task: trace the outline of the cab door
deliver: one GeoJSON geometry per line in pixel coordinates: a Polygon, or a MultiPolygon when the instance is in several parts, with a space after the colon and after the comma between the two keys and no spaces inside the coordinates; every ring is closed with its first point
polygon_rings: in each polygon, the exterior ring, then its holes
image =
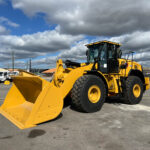
{"type": "Polygon", "coordinates": [[[108,71],[107,69],[108,73],[118,73],[119,69],[118,55],[117,52],[117,46],[115,45],[110,44],[110,46],[108,43],[108,61],[107,59],[108,71]]]}
{"type": "Polygon", "coordinates": [[[107,55],[107,44],[106,43],[101,47],[100,48],[100,53],[99,66],[99,70],[103,73],[107,73],[108,69],[107,55]]]}

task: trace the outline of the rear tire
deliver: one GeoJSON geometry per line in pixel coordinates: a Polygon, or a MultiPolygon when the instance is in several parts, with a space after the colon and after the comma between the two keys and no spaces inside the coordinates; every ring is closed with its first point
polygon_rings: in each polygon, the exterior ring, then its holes
{"type": "Polygon", "coordinates": [[[95,112],[101,109],[102,106],[105,100],[106,96],[106,88],[104,83],[101,79],[94,75],[85,75],[81,77],[75,82],[75,83],[72,89],[71,94],[72,102],[72,106],[79,110],[80,111],[89,113],[91,112],[95,112]],[[93,95],[94,93],[94,97],[92,97],[93,95]]]}
{"type": "Polygon", "coordinates": [[[125,103],[133,105],[133,104],[137,104],[140,103],[141,99],[142,100],[144,88],[143,87],[143,83],[139,77],[135,76],[129,76],[126,81],[126,91],[125,89],[124,96],[125,96],[123,100],[124,100],[125,103]]]}

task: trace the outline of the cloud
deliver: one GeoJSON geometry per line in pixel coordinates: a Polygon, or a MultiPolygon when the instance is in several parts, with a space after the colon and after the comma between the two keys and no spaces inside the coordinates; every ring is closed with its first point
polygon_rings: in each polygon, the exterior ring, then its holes
{"type": "MultiPolygon", "coordinates": [[[[19,27],[19,24],[17,24],[4,17],[1,16],[0,19],[0,35],[8,35],[10,32],[11,31],[4,26],[18,27],[19,27]]],[[[0,5],[2,2],[3,1],[0,1],[0,5]]]]}
{"type": "Polygon", "coordinates": [[[0,25],[0,35],[4,35],[9,34],[10,31],[5,28],[5,27],[0,25]]]}
{"type": "Polygon", "coordinates": [[[113,36],[125,34],[137,31],[146,31],[150,30],[149,13],[150,15],[150,1],[146,0],[125,0],[127,1],[116,0],[110,1],[112,0],[86,0],[86,2],[83,0],[60,0],[59,3],[54,0],[42,0],[44,1],[39,0],[33,1],[35,0],[12,0],[12,4],[14,8],[23,10],[25,14],[29,16],[33,16],[40,12],[45,13],[47,17],[47,21],[51,24],[58,24],[60,32],[65,33],[76,35],[74,34],[80,34],[106,36],[113,36]]]}
{"type": "Polygon", "coordinates": [[[134,51],[135,50],[139,50],[141,51],[147,49],[147,48],[150,49],[150,31],[143,32],[141,31],[136,31],[136,32],[129,34],[122,35],[117,37],[114,37],[110,38],[110,40],[122,43],[124,48],[126,49],[130,49],[134,51]]]}
{"type": "Polygon", "coordinates": [[[62,59],[64,61],[66,60],[77,61],[77,62],[82,60],[83,62],[83,60],[86,61],[86,49],[87,49],[85,45],[89,42],[89,41],[85,39],[81,40],[83,41],[77,42],[69,49],[66,49],[62,51],[56,56],[52,56],[40,59],[34,60],[33,60],[32,64],[35,65],[40,64],[38,65],[43,64],[44,64],[49,67],[55,67],[56,63],[56,62],[58,59],[62,59]]]}
{"type": "Polygon", "coordinates": [[[19,24],[15,24],[17,23],[11,21],[8,19],[4,17],[0,17],[0,24],[4,24],[12,27],[19,27],[19,24]]]}
{"type": "Polygon", "coordinates": [[[86,48],[87,49],[85,45],[86,44],[88,43],[88,40],[83,40],[77,43],[72,47],[69,49],[62,52],[58,55],[58,58],[65,60],[69,59],[70,60],[74,61],[85,60],[86,58],[86,54],[85,56],[86,52],[86,48]]]}
{"type": "MultiPolygon", "coordinates": [[[[44,65],[48,67],[55,67],[56,61],[57,59],[77,61],[86,60],[86,57],[85,52],[87,48],[86,48],[85,44],[97,41],[102,40],[102,37],[97,37],[90,40],[86,39],[86,37],[80,35],[78,36],[74,36],[65,34],[61,34],[56,30],[49,31],[48,29],[48,31],[35,33],[36,34],[29,34],[21,36],[3,35],[0,36],[0,44],[1,46],[0,51],[3,56],[0,59],[1,61],[5,61],[7,59],[11,60],[11,52],[14,51],[15,53],[16,59],[20,59],[33,58],[33,67],[34,66],[39,66],[43,67],[44,65]],[[58,52],[56,56],[49,56],[48,58],[47,54],[51,54],[55,52],[58,52]],[[38,56],[42,56],[45,58],[42,58],[34,59],[38,56]]],[[[150,42],[149,44],[150,38],[150,32],[138,32],[140,31],[129,34],[128,34],[123,35],[115,37],[107,38],[104,39],[108,40],[121,43],[122,44],[122,48],[121,48],[124,53],[128,52],[131,50],[136,52],[134,55],[134,60],[146,66],[145,62],[149,61],[150,55],[150,42]]],[[[20,65],[25,66],[21,62],[20,65]]]]}
{"type": "MultiPolygon", "coordinates": [[[[104,39],[108,40],[121,43],[122,45],[121,50],[122,48],[123,54],[131,52],[129,51],[133,51],[137,52],[134,54],[134,60],[142,64],[143,65],[150,65],[144,62],[150,61],[150,31],[144,32],[138,32],[140,31],[129,34],[127,34],[115,37],[107,38],[104,39]]],[[[85,44],[92,42],[101,40],[101,37],[100,37],[90,40],[83,39],[83,40],[77,43],[69,49],[67,49],[61,52],[60,53],[57,57],[51,57],[40,60],[42,62],[46,64],[52,64],[56,62],[56,60],[60,58],[64,60],[69,59],[73,61],[87,60],[86,59],[85,52],[87,48],[86,49],[85,44]]],[[[39,61],[37,60],[36,60],[37,62],[39,61]]],[[[131,59],[131,54],[130,57],[131,59]]]]}
{"type": "Polygon", "coordinates": [[[141,61],[144,62],[150,61],[150,52],[142,52],[134,55],[134,60],[141,62],[141,61]]]}
{"type": "Polygon", "coordinates": [[[6,35],[1,35],[0,38],[0,43],[1,47],[0,48],[0,52],[6,55],[10,55],[11,52],[14,51],[16,55],[16,58],[20,58],[18,59],[25,58],[33,58],[41,55],[45,55],[49,53],[54,52],[60,51],[65,49],[69,49],[74,42],[82,39],[84,37],[80,35],[78,36],[74,36],[65,34],[61,34],[55,30],[50,31],[49,29],[48,31],[40,32],[33,34],[27,34],[22,36],[6,35]]]}
{"type": "MultiPolygon", "coordinates": [[[[80,62],[81,60],[85,60],[86,62],[86,57],[85,53],[87,48],[86,48],[85,44],[90,43],[96,41],[102,40],[100,36],[94,39],[90,40],[86,39],[86,37],[82,36],[75,36],[63,34],[61,34],[55,30],[54,31],[50,31],[40,32],[35,34],[19,36],[5,35],[7,36],[0,36],[0,43],[2,46],[1,48],[2,54],[8,57],[8,55],[10,60],[11,56],[10,53],[11,55],[12,50],[15,51],[16,59],[31,58],[33,58],[33,66],[39,66],[55,67],[56,61],[58,59],[62,59],[63,61],[68,59],[74,61],[80,62]],[[55,56],[47,56],[48,52],[50,54],[54,52],[60,52],[55,56]],[[42,56],[42,54],[44,58],[34,59],[38,56],[42,56]]],[[[128,52],[131,50],[136,52],[134,55],[134,60],[141,63],[141,64],[146,65],[146,63],[143,63],[149,61],[150,55],[150,48],[149,50],[150,45],[149,42],[150,38],[149,34],[150,35],[149,31],[147,32],[136,32],[129,34],[119,36],[110,38],[105,38],[108,40],[121,43],[122,44],[122,48],[121,48],[123,52],[128,52]]]]}
{"type": "Polygon", "coordinates": [[[144,66],[144,67],[148,67],[149,68],[150,67],[149,63],[150,65],[150,60],[146,61],[139,61],[138,63],[144,66]]]}
{"type": "Polygon", "coordinates": [[[37,66],[38,63],[40,67],[44,65],[42,64],[54,66],[57,58],[62,58],[63,60],[70,59],[74,61],[80,61],[86,59],[85,54],[86,48],[84,44],[100,40],[109,40],[118,42],[122,43],[122,48],[124,53],[128,52],[131,50],[137,52],[134,54],[135,60],[145,65],[149,61],[150,55],[150,23],[149,19],[150,15],[150,1],[146,0],[128,0],[124,1],[118,0],[86,0],[86,2],[83,0],[60,0],[59,2],[55,0],[36,0],[12,0],[12,4],[13,8],[22,10],[24,13],[30,17],[34,16],[41,12],[45,14],[45,18],[47,22],[51,25],[53,24],[58,26],[54,30],[50,31],[38,32],[34,34],[26,34],[22,36],[5,35],[10,32],[5,28],[3,24],[8,25],[14,27],[20,26],[4,17],[0,17],[0,23],[4,23],[0,26],[0,34],[2,34],[0,37],[0,51],[4,58],[10,58],[10,53],[15,50],[16,59],[21,59],[30,57],[35,58],[38,56],[45,56],[45,58],[39,59],[33,59],[33,65],[37,66]],[[57,52],[58,56],[47,57],[47,54],[51,54],[57,52]],[[87,35],[93,37],[88,40],[88,37],[82,35],[87,35]]]}
{"type": "Polygon", "coordinates": [[[4,0],[0,0],[0,4],[3,4],[4,2],[4,0]]]}

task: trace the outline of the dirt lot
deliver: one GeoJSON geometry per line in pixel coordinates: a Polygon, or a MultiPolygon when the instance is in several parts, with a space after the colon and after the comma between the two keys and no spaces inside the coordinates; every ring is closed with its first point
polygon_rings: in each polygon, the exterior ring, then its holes
{"type": "MultiPolygon", "coordinates": [[[[105,103],[101,111],[94,113],[89,114],[81,113],[71,109],[70,106],[64,108],[61,116],[57,120],[44,123],[36,127],[24,130],[19,129],[1,115],[0,116],[0,150],[149,150],[150,148],[150,91],[145,93],[141,104],[135,105],[133,106],[116,103],[115,99],[112,103],[105,103]]],[[[0,104],[2,104],[6,94],[10,86],[0,84],[0,104]]]]}

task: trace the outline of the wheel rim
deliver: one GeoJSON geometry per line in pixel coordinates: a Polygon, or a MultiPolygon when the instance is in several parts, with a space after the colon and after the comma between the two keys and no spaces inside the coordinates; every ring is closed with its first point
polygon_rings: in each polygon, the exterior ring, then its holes
{"type": "Polygon", "coordinates": [[[141,92],[141,88],[139,84],[135,84],[133,87],[133,93],[136,98],[138,98],[140,96],[141,92]]]}
{"type": "Polygon", "coordinates": [[[94,85],[90,87],[88,91],[88,95],[89,101],[93,103],[97,103],[100,99],[101,95],[101,91],[99,87],[95,85],[94,85]]]}

